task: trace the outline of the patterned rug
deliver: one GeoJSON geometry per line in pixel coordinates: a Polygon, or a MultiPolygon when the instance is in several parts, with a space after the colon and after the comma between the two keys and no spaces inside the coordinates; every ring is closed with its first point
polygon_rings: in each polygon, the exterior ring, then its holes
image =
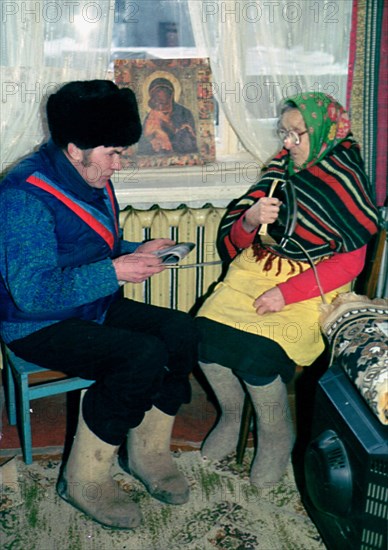
{"type": "Polygon", "coordinates": [[[258,549],[267,550],[313,550],[326,548],[303,507],[295,484],[291,464],[279,484],[260,490],[251,486],[248,481],[249,464],[252,457],[251,450],[247,450],[244,465],[236,466],[235,457],[229,457],[221,462],[211,462],[203,459],[198,451],[173,454],[175,460],[191,484],[191,497],[189,503],[181,506],[164,505],[147,494],[139,482],[115,467],[115,476],[133,496],[134,500],[140,505],[144,518],[142,526],[133,531],[116,531],[102,527],[63,501],[56,495],[55,486],[60,464],[58,459],[35,460],[29,467],[16,457],[0,468],[2,476],[2,490],[0,496],[0,537],[2,549],[9,550],[203,550],[209,549],[242,550],[258,549]]]}

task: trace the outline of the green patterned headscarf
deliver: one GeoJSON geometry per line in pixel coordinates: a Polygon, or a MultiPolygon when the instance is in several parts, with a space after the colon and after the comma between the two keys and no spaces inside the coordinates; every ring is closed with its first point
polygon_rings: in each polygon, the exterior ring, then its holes
{"type": "MultiPolygon", "coordinates": [[[[317,163],[330,153],[335,146],[346,138],[350,132],[350,120],[347,112],[340,103],[330,96],[319,92],[307,92],[295,95],[286,99],[283,104],[290,104],[295,106],[300,112],[304,120],[307,129],[309,133],[310,145],[309,157],[303,167],[309,167],[317,163]]],[[[293,166],[292,159],[290,159],[291,169],[293,173],[293,166]]]]}

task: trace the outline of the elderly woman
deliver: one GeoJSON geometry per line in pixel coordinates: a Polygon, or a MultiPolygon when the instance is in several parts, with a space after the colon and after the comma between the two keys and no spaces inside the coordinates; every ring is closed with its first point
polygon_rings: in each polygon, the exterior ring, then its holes
{"type": "Polygon", "coordinates": [[[202,450],[203,456],[219,460],[235,450],[239,431],[238,417],[246,392],[250,395],[256,415],[257,448],[250,475],[251,483],[258,486],[279,480],[286,468],[294,442],[294,436],[289,412],[286,385],[293,377],[296,365],[308,366],[322,353],[324,346],[318,323],[321,300],[331,302],[338,293],[349,291],[352,282],[364,266],[367,242],[377,230],[377,212],[370,195],[370,187],[358,146],[351,134],[348,114],[336,100],[322,93],[304,93],[284,101],[278,125],[278,134],[284,146],[270,163],[259,182],[248,190],[247,194],[232,203],[221,223],[218,242],[221,258],[230,263],[226,275],[201,307],[197,319],[201,334],[200,365],[218,400],[222,413],[218,423],[205,440],[202,450]],[[267,228],[287,226],[285,202],[272,193],[274,180],[281,187],[293,187],[296,200],[296,223],[291,237],[267,245],[268,237],[259,235],[267,228]]]}

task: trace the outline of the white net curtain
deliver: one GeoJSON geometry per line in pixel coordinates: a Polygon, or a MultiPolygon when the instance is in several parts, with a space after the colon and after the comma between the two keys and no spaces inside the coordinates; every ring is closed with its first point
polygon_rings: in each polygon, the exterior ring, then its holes
{"type": "Polygon", "coordinates": [[[345,104],[346,93],[352,6],[352,0],[319,1],[302,0],[298,1],[282,0],[266,2],[246,0],[190,0],[189,4],[195,38],[201,45],[205,45],[210,58],[215,85],[214,90],[219,104],[244,147],[261,163],[266,163],[279,147],[274,131],[278,105],[281,100],[301,91],[312,90],[329,93],[345,104]]]}
{"type": "MultiPolygon", "coordinates": [[[[346,95],[347,72],[352,0],[315,1],[303,0],[296,1],[282,0],[265,2],[245,0],[171,0],[157,5],[167,4],[177,10],[177,17],[188,8],[196,44],[211,59],[216,99],[244,148],[263,164],[275,153],[279,145],[274,132],[277,107],[281,99],[303,90],[317,90],[329,92],[344,103],[346,95]]],[[[28,153],[46,138],[41,113],[47,96],[60,84],[77,79],[110,78],[108,71],[111,55],[115,0],[2,0],[0,8],[2,16],[0,69],[1,89],[1,172],[28,153]]],[[[136,31],[141,33],[143,26],[139,2],[136,31]]],[[[154,0],[144,0],[148,4],[154,0]]]]}
{"type": "Polygon", "coordinates": [[[82,80],[98,78],[106,78],[109,63],[115,0],[101,0],[94,2],[87,0],[79,0],[75,2],[67,0],[1,0],[0,8],[2,16],[1,29],[0,77],[1,91],[1,150],[1,173],[16,161],[30,152],[44,140],[47,135],[41,113],[48,95],[63,83],[73,80],[82,80]]]}

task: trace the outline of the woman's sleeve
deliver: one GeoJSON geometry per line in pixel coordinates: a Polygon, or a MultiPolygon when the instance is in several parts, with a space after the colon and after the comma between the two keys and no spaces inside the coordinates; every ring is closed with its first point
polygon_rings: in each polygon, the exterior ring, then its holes
{"type": "MultiPolygon", "coordinates": [[[[367,245],[353,251],[344,253],[338,253],[327,259],[322,261],[316,265],[319,280],[324,293],[334,290],[354,280],[364,267],[366,254],[367,245]]],[[[301,273],[292,277],[285,282],[277,285],[281,291],[287,305],[319,296],[320,292],[313,269],[309,269],[301,273]]]]}
{"type": "Polygon", "coordinates": [[[217,241],[217,246],[220,257],[224,261],[230,261],[240,252],[241,248],[246,248],[251,244],[256,234],[255,230],[252,234],[247,234],[248,238],[244,240],[242,232],[245,232],[242,226],[242,218],[245,212],[256,202],[265,195],[265,191],[257,188],[252,188],[250,192],[232,202],[222,220],[220,224],[217,241]],[[249,242],[250,237],[252,237],[252,241],[249,242]],[[247,245],[241,244],[247,242],[247,245]]]}
{"type": "Polygon", "coordinates": [[[241,224],[243,215],[250,207],[267,194],[272,184],[274,179],[283,178],[285,173],[284,160],[288,155],[287,149],[282,149],[269,165],[265,167],[259,181],[248,189],[247,193],[231,202],[227,210],[220,223],[217,241],[217,247],[220,257],[224,262],[228,262],[238,255],[242,248],[247,248],[253,241],[256,234],[256,230],[251,234],[245,232],[241,224]]]}
{"type": "Polygon", "coordinates": [[[248,232],[244,229],[243,222],[244,215],[242,215],[233,225],[231,229],[230,236],[231,240],[238,248],[243,249],[247,248],[253,243],[257,230],[251,231],[253,232],[248,232]]]}

